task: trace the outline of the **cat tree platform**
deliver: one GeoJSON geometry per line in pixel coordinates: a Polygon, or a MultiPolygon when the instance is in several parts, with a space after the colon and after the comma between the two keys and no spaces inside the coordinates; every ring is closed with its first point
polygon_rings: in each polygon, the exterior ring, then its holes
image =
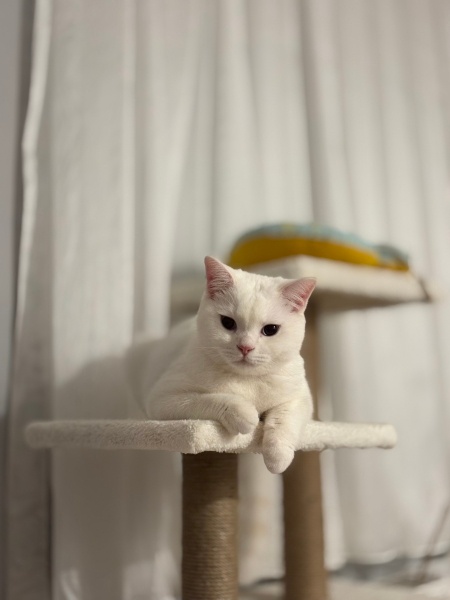
{"type": "MultiPolygon", "coordinates": [[[[209,421],[175,421],[93,420],[89,421],[56,421],[31,423],[26,430],[26,441],[34,448],[81,448],[115,450],[164,450],[181,452],[183,456],[183,525],[182,600],[238,600],[237,537],[238,489],[237,465],[239,452],[261,453],[262,424],[251,434],[230,435],[217,423],[209,421]]],[[[309,422],[297,446],[298,451],[317,451],[342,448],[392,448],[396,442],[396,433],[392,425],[326,422],[309,422]]],[[[305,545],[310,542],[305,531],[305,545]]]]}
{"type": "MultiPolygon", "coordinates": [[[[75,420],[73,421],[52,421],[31,423],[26,430],[26,440],[33,448],[82,448],[116,450],[158,450],[175,451],[187,454],[198,454],[203,452],[234,453],[261,453],[262,426],[258,426],[253,434],[230,435],[217,422],[196,420],[163,421],[113,420],[75,420]]],[[[308,424],[302,438],[297,442],[297,451],[321,451],[325,449],[352,448],[392,448],[396,442],[396,431],[391,425],[329,422],[312,421],[308,424]]]]}

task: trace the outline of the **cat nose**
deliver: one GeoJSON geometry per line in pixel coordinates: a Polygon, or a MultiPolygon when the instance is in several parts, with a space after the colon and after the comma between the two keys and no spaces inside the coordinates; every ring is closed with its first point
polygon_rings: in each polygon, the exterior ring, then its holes
{"type": "Polygon", "coordinates": [[[244,356],[245,356],[255,348],[247,345],[237,345],[238,348],[244,356]]]}

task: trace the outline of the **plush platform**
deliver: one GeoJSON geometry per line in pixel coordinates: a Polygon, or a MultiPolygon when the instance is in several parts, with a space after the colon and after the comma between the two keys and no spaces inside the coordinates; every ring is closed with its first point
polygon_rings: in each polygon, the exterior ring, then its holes
{"type": "MultiPolygon", "coordinates": [[[[173,421],[105,420],[91,420],[89,421],[52,421],[31,423],[26,430],[26,439],[33,448],[82,447],[96,449],[111,449],[164,450],[181,452],[187,454],[196,454],[207,451],[234,453],[261,453],[262,425],[251,434],[229,435],[217,422],[195,420],[173,421]]],[[[341,423],[312,421],[306,427],[303,438],[297,443],[297,450],[305,451],[344,448],[391,448],[396,444],[397,436],[393,426],[386,424],[341,423]]]]}

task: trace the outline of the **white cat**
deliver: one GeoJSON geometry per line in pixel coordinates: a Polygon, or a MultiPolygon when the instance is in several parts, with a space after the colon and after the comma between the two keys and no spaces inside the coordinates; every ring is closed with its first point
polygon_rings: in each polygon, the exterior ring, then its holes
{"type": "Polygon", "coordinates": [[[133,349],[128,360],[130,377],[135,380],[138,372],[145,372],[145,377],[136,393],[141,399],[147,418],[158,420],[195,419],[217,420],[232,434],[249,433],[258,425],[260,418],[264,421],[263,452],[266,467],[273,473],[282,473],[293,460],[295,445],[305,425],[312,417],[312,399],[305,377],[303,360],[299,353],[305,333],[304,311],[315,284],[314,278],[296,280],[268,277],[232,269],[213,258],[205,257],[207,285],[196,318],[185,322],[172,330],[167,337],[133,349]]]}

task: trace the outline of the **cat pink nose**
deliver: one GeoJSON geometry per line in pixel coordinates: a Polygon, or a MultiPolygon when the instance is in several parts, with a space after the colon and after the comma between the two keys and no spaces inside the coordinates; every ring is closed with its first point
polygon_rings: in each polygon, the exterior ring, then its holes
{"type": "Polygon", "coordinates": [[[255,348],[247,345],[237,345],[238,348],[244,356],[245,356],[255,348]]]}

